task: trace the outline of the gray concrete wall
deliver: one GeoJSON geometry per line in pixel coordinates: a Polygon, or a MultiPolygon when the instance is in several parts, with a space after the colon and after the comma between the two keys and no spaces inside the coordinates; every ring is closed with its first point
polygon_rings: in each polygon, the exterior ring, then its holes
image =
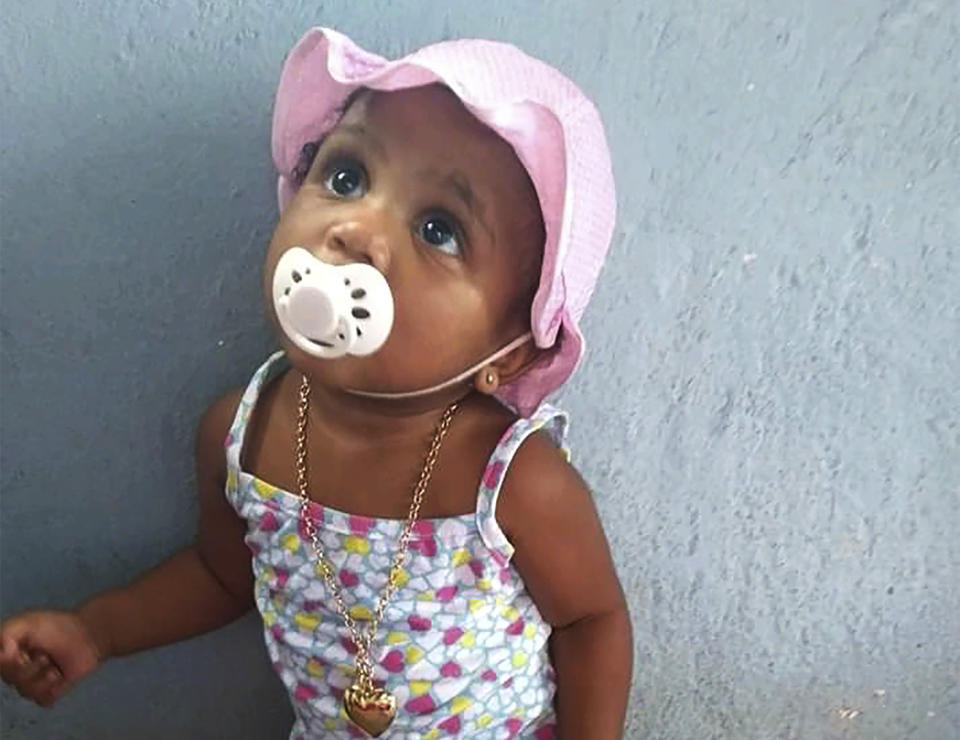
{"type": "MultiPolygon", "coordinates": [[[[960,736],[960,591],[960,214],[959,14],[956,0],[723,1],[683,0],[448,3],[442,0],[349,3],[72,0],[10,0],[0,16],[2,75],[2,612],[39,604],[70,605],[89,592],[132,577],[193,536],[191,435],[204,404],[248,375],[270,347],[257,292],[259,261],[276,215],[268,145],[270,106],[284,52],[308,25],[329,24],[388,56],[439,38],[468,35],[507,39],[561,67],[593,96],[608,123],[622,215],[611,255],[587,318],[589,362],[561,399],[573,413],[576,458],[595,490],[633,611],[638,648],[628,738],[948,738],[960,736]]],[[[110,664],[51,711],[34,709],[3,690],[4,738],[283,738],[291,718],[251,618],[208,637],[110,664]]]]}

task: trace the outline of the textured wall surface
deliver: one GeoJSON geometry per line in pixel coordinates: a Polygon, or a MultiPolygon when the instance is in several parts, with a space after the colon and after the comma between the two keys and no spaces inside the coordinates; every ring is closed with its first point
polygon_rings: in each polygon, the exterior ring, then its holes
{"type": "MultiPolygon", "coordinates": [[[[94,590],[129,579],[193,537],[191,437],[204,403],[246,378],[271,346],[257,293],[259,262],[276,216],[267,137],[273,91],[285,51],[308,25],[333,25],[389,57],[434,39],[485,35],[514,42],[565,70],[594,97],[607,122],[619,189],[620,227],[586,323],[591,356],[561,400],[572,411],[575,455],[598,500],[632,609],[637,646],[628,738],[948,738],[960,736],[960,391],[960,11],[955,0],[553,2],[278,2],[15,0],[4,5],[2,59],[2,612],[39,604],[68,606],[94,590]]],[[[284,694],[269,670],[254,618],[212,635],[110,664],[50,711],[39,710],[2,690],[4,738],[282,738],[291,721],[284,694]]]]}

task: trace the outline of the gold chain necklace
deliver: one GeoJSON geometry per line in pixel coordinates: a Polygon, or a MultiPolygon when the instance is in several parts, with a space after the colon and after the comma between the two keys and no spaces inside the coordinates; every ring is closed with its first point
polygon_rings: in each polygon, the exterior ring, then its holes
{"type": "Polygon", "coordinates": [[[356,680],[344,693],[344,707],[351,720],[373,737],[377,737],[388,728],[396,715],[396,698],[384,688],[374,686],[371,648],[387,604],[397,590],[413,527],[418,518],[421,504],[439,455],[440,448],[459,405],[455,402],[446,408],[437,425],[414,491],[408,515],[399,539],[398,548],[388,573],[387,583],[363,634],[345,606],[341,590],[334,577],[334,570],[320,542],[315,522],[308,514],[309,498],[307,494],[307,421],[309,405],[310,385],[307,376],[302,376],[299,397],[296,439],[296,469],[300,503],[300,516],[302,524],[310,539],[316,559],[316,570],[323,577],[356,647],[356,680]]]}

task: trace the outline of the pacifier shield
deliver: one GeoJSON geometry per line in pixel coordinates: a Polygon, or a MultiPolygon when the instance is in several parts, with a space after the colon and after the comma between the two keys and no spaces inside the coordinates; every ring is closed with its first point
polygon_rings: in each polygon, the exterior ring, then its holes
{"type": "Polygon", "coordinates": [[[385,278],[376,268],[364,263],[333,265],[323,262],[301,247],[293,247],[283,254],[278,262],[273,278],[273,302],[282,331],[302,350],[319,358],[336,358],[348,354],[359,356],[372,354],[383,345],[392,327],[394,312],[392,293],[385,278]]]}

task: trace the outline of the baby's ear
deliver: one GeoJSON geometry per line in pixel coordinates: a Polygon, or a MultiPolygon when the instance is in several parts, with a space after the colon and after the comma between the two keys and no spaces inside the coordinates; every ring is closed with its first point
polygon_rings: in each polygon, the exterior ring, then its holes
{"type": "Polygon", "coordinates": [[[524,343],[503,357],[496,360],[480,369],[475,377],[475,385],[478,390],[484,393],[491,394],[499,387],[510,383],[517,379],[535,365],[549,351],[538,348],[531,340],[524,343]]]}

